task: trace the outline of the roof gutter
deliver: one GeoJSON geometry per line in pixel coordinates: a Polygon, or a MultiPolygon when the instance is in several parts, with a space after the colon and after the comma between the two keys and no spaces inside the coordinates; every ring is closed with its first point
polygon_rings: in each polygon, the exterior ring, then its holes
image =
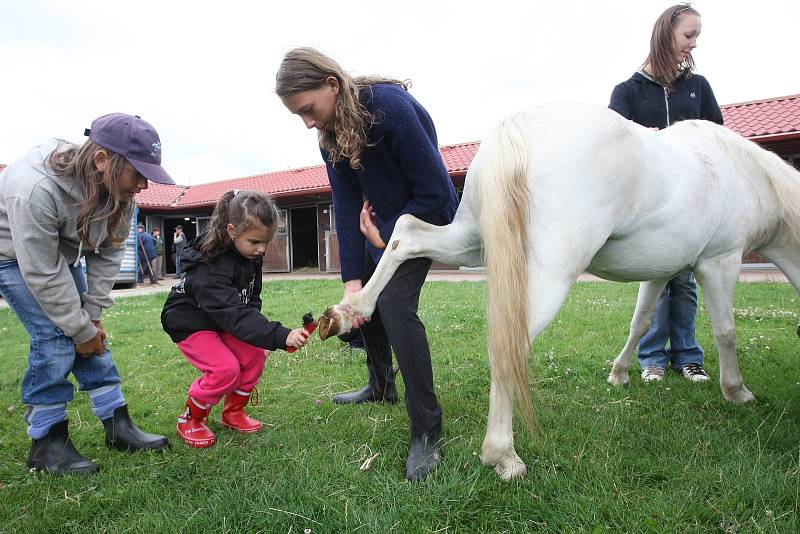
{"type": "Polygon", "coordinates": [[[771,142],[784,141],[789,140],[800,139],[800,131],[794,132],[751,136],[746,138],[750,140],[756,142],[762,141],[771,142]]]}

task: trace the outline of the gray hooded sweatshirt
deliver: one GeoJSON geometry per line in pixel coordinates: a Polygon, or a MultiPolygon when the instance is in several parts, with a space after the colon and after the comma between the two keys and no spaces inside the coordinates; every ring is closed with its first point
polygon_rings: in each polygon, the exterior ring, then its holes
{"type": "MultiPolygon", "coordinates": [[[[27,286],[50,320],[77,344],[90,341],[98,332],[92,321],[100,321],[102,308],[108,308],[114,303],[110,295],[124,255],[124,247],[114,247],[108,237],[106,219],[101,219],[91,224],[89,234],[92,241],[99,244],[95,250],[86,250],[90,245],[81,242],[77,234],[77,219],[80,205],[86,197],[82,185],[70,176],[56,177],[47,163],[48,156],[58,146],[59,140],[53,139],[34,148],[26,155],[8,165],[0,175],[0,260],[16,260],[27,286]],[[79,295],[69,266],[85,255],[88,292],[79,295]]],[[[128,235],[134,206],[132,201],[123,207],[123,219],[118,228],[120,241],[128,235]]]]}

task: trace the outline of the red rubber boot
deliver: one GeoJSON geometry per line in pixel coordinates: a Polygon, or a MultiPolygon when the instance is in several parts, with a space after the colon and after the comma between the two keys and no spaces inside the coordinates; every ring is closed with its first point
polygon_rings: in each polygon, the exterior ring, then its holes
{"type": "Polygon", "coordinates": [[[190,447],[195,448],[205,448],[213,446],[216,442],[216,438],[214,434],[206,424],[212,405],[206,405],[191,397],[187,400],[185,412],[178,418],[177,427],[177,433],[182,440],[190,447]]]}
{"type": "MultiPolygon", "coordinates": [[[[252,392],[245,392],[240,390],[236,390],[229,394],[225,395],[222,415],[220,420],[221,424],[227,427],[240,432],[249,433],[256,432],[262,428],[262,422],[247,416],[244,409],[251,397],[252,392]]],[[[258,404],[255,401],[254,405],[258,404]]]]}

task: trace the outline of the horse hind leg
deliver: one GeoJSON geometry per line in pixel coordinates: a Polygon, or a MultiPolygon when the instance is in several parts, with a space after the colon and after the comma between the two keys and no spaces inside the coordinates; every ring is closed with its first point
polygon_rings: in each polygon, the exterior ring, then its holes
{"type": "Polygon", "coordinates": [[[719,354],[720,376],[720,386],[726,399],[734,403],[743,403],[755,400],[754,396],[744,385],[739,366],[736,351],[736,340],[732,301],[735,286],[741,267],[741,250],[725,256],[720,256],[700,262],[695,268],[695,274],[703,292],[703,301],[708,312],[719,354]]]}
{"type": "Polygon", "coordinates": [[[656,304],[669,279],[659,279],[640,283],[635,310],[632,318],[628,337],[624,346],[619,354],[615,359],[607,380],[609,384],[620,386],[627,385],[629,381],[629,370],[633,353],[642,337],[650,328],[653,314],[656,304]]]}
{"type": "Polygon", "coordinates": [[[425,257],[450,264],[475,266],[481,264],[481,242],[477,224],[455,223],[444,226],[433,225],[422,221],[410,215],[402,215],[396,223],[394,231],[374,272],[367,283],[361,291],[348,295],[342,303],[328,308],[320,320],[319,332],[322,339],[349,331],[356,316],[370,316],[374,311],[378,297],[402,263],[413,258],[425,257]]]}
{"type": "MultiPolygon", "coordinates": [[[[513,432],[513,411],[514,389],[510,379],[500,376],[498,369],[498,358],[503,357],[490,346],[489,355],[492,378],[490,389],[489,410],[486,433],[481,450],[481,460],[484,465],[494,468],[495,472],[505,481],[524,476],[527,470],[524,463],[515,451],[513,432]]],[[[528,270],[528,293],[527,297],[529,336],[530,344],[550,324],[560,309],[575,281],[575,277],[528,270]]],[[[508,332],[507,335],[521,335],[515,332],[508,332]]]]}

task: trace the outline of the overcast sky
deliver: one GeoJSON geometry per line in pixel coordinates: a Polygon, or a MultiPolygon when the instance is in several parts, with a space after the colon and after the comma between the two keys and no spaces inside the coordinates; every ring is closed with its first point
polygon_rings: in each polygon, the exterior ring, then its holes
{"type": "MultiPolygon", "coordinates": [[[[646,57],[653,22],[672,3],[652,0],[460,1],[412,0],[398,2],[334,0],[264,1],[213,1],[136,0],[132,2],[3,0],[0,4],[0,161],[6,164],[46,137],[57,136],[81,143],[83,130],[96,116],[119,111],[139,115],[153,124],[161,135],[165,166],[179,184],[194,184],[321,163],[314,131],[307,131],[298,117],[290,115],[274,94],[274,76],[284,52],[296,46],[313,46],[332,56],[351,74],[381,74],[413,81],[412,94],[427,108],[436,123],[440,145],[480,140],[491,124],[506,112],[547,101],[575,101],[606,105],[613,86],[629,77],[646,57]]],[[[704,17],[695,57],[698,72],[707,76],[721,104],[800,93],[797,64],[800,0],[705,0],[692,3],[704,17]]]]}

